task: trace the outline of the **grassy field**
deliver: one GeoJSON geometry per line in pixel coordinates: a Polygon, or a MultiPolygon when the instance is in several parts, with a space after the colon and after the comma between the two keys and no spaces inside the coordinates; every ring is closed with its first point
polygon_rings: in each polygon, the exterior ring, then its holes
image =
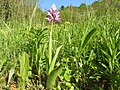
{"type": "MultiPolygon", "coordinates": [[[[47,90],[51,89],[56,90],[120,90],[120,21],[119,12],[112,14],[108,11],[106,14],[99,17],[95,14],[94,10],[90,11],[88,10],[87,12],[78,16],[78,22],[74,22],[74,18],[70,18],[70,20],[63,21],[59,23],[54,23],[53,26],[44,20],[38,24],[32,25],[32,18],[28,24],[24,21],[20,23],[14,23],[13,21],[5,22],[2,18],[0,21],[0,78],[0,90],[47,90]],[[52,27],[52,33],[50,32],[52,27]]],[[[65,17],[65,13],[61,11],[62,15],[61,16],[65,17]]]]}

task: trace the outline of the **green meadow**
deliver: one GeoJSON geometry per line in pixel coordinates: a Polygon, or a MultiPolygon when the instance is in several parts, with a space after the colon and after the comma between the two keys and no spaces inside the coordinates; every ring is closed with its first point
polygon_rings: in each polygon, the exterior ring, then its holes
{"type": "Polygon", "coordinates": [[[96,1],[88,6],[83,2],[79,7],[71,6],[71,5],[67,7],[61,6],[60,10],[61,19],[61,23],[55,23],[51,24],[45,20],[47,13],[39,9],[36,0],[27,0],[23,1],[15,0],[1,0],[0,3],[0,90],[120,90],[120,0],[106,0],[96,1]]]}

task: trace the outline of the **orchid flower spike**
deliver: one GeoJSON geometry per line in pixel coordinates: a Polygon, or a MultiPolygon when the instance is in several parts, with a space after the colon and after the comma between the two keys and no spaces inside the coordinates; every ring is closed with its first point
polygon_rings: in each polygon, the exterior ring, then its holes
{"type": "Polygon", "coordinates": [[[59,10],[58,12],[57,8],[55,4],[53,4],[50,9],[51,10],[48,10],[46,18],[47,21],[50,22],[54,21],[55,22],[60,22],[60,19],[61,21],[59,10]]]}

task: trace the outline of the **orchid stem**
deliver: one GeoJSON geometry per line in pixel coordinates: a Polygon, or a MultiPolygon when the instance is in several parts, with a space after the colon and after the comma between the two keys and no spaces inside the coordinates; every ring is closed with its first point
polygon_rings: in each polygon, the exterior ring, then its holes
{"type": "Polygon", "coordinates": [[[53,30],[53,21],[52,19],[51,26],[51,33],[53,30]]]}
{"type": "Polygon", "coordinates": [[[49,48],[49,66],[50,68],[50,64],[52,60],[52,37],[53,25],[53,20],[51,23],[51,28],[50,35],[49,48]]]}

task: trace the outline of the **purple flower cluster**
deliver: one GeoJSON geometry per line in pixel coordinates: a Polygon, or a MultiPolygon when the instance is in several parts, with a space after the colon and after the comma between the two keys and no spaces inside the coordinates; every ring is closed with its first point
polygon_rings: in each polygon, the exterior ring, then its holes
{"type": "Polygon", "coordinates": [[[56,22],[60,22],[60,20],[61,20],[59,11],[57,9],[55,4],[53,4],[50,9],[49,11],[48,9],[46,20],[49,22],[55,21],[56,22]]]}

